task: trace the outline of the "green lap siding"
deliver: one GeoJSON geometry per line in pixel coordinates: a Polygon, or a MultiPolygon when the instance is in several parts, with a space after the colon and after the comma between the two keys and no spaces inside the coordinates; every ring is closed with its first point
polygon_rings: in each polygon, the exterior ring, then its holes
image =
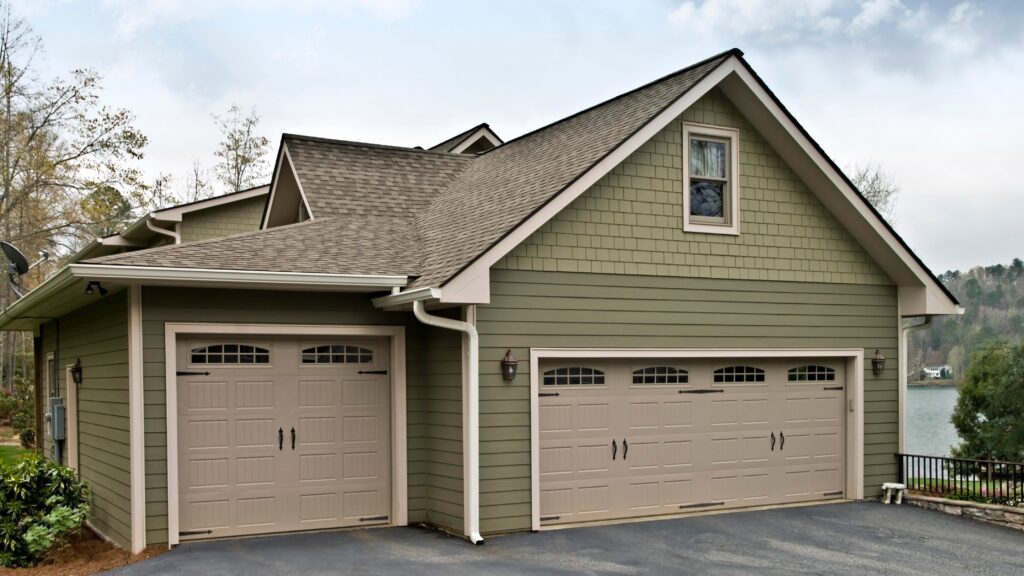
{"type": "MultiPolygon", "coordinates": [[[[896,287],[882,286],[672,278],[549,272],[492,271],[491,304],[477,306],[477,325],[481,338],[481,522],[484,533],[530,529],[530,423],[529,370],[530,348],[564,347],[569,348],[861,348],[869,358],[877,347],[888,358],[897,358],[898,335],[896,287]],[[500,361],[508,348],[520,360],[518,378],[511,384],[501,380],[500,361]],[[744,302],[751,306],[729,311],[728,302],[744,302]],[[690,310],[714,310],[724,303],[725,308],[712,314],[690,310]]],[[[867,362],[865,368],[865,495],[876,496],[880,483],[894,479],[898,435],[897,372],[895,362],[888,363],[885,374],[876,378],[867,362]]]]}
{"type": "MultiPolygon", "coordinates": [[[[491,303],[477,307],[478,328],[481,334],[481,520],[484,533],[530,529],[529,367],[530,347],[600,348],[861,348],[869,358],[877,348],[888,358],[898,358],[897,288],[885,273],[723,95],[715,89],[684,112],[491,268],[491,303]],[[683,231],[683,122],[739,129],[740,235],[724,235],[683,231]],[[501,381],[499,363],[508,348],[520,359],[518,377],[512,384],[501,381]]],[[[881,378],[871,375],[869,363],[865,375],[865,486],[868,497],[877,494],[877,485],[894,477],[898,432],[897,377],[894,360],[881,378]]]]}
{"type": "Polygon", "coordinates": [[[170,322],[193,322],[251,324],[397,325],[407,327],[407,391],[409,519],[411,523],[424,522],[461,531],[461,416],[458,408],[461,396],[458,337],[453,333],[428,329],[417,323],[408,313],[386,312],[375,309],[367,295],[184,289],[146,287],[142,295],[144,378],[145,393],[147,544],[167,543],[166,411],[165,366],[165,323],[170,322]]]}
{"type": "MultiPolygon", "coordinates": [[[[119,545],[128,548],[131,539],[130,502],[128,363],[128,321],[127,292],[121,291],[104,297],[97,293],[95,302],[59,319],[59,348],[57,322],[49,322],[41,327],[42,355],[54,354],[54,373],[50,375],[50,382],[55,383],[60,396],[67,398],[65,367],[81,359],[83,380],[78,388],[79,438],[78,447],[80,475],[94,493],[89,521],[94,527],[119,545]]],[[[44,449],[47,456],[54,457],[53,446],[47,442],[44,449]]],[[[67,446],[61,458],[67,464],[67,446]]]]}
{"type": "Polygon", "coordinates": [[[180,233],[182,242],[189,242],[223,237],[258,230],[263,209],[267,199],[266,194],[256,197],[189,213],[183,216],[180,226],[180,233]]]}

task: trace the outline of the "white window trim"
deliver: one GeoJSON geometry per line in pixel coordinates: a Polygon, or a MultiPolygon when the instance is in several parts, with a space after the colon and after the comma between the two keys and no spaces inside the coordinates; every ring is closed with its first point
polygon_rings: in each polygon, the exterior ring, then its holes
{"type": "Polygon", "coordinates": [[[404,326],[238,324],[222,323],[165,323],[165,395],[167,486],[168,548],[179,544],[180,514],[178,474],[177,380],[177,345],[179,336],[207,334],[246,336],[281,335],[303,337],[356,336],[389,337],[390,352],[391,412],[391,526],[406,526],[408,522],[408,479],[406,390],[405,331],[404,326]]]}
{"type": "Polygon", "coordinates": [[[739,171],[739,131],[735,129],[691,123],[683,123],[683,230],[689,232],[734,235],[739,235],[739,206],[740,202],[739,171]],[[729,166],[726,208],[726,221],[722,224],[691,220],[690,204],[690,137],[706,136],[715,139],[729,140],[729,166]]]}
{"type": "Polygon", "coordinates": [[[74,383],[72,373],[74,365],[69,363],[65,368],[66,406],[65,405],[66,423],[66,438],[65,442],[67,458],[67,466],[79,473],[78,411],[77,409],[78,399],[78,394],[77,387],[74,383]]]}
{"type": "Polygon", "coordinates": [[[844,360],[846,379],[846,425],[845,498],[855,500],[864,499],[864,349],[641,349],[619,348],[531,348],[530,353],[531,499],[531,525],[533,531],[561,529],[571,525],[542,527],[540,520],[540,429],[539,397],[541,377],[540,364],[546,359],[565,361],[577,359],[599,360],[614,359],[710,359],[831,358],[844,360]]]}

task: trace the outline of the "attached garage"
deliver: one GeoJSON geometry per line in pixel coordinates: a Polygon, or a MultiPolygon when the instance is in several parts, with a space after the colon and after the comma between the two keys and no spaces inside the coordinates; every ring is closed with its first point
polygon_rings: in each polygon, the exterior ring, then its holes
{"type": "Polygon", "coordinates": [[[536,425],[535,528],[742,507],[819,501],[858,496],[860,475],[850,474],[857,412],[857,364],[862,363],[861,351],[815,356],[814,350],[782,358],[781,352],[727,353],[708,358],[677,351],[669,356],[644,356],[644,351],[588,352],[534,350],[536,425]]]}
{"type": "MultiPolygon", "coordinates": [[[[177,434],[176,459],[169,459],[168,476],[176,479],[178,534],[180,541],[305,530],[396,524],[397,496],[395,454],[395,401],[395,388],[392,338],[368,335],[260,333],[257,325],[232,333],[215,324],[202,325],[204,332],[190,333],[188,325],[170,326],[174,339],[174,393],[167,412],[175,405],[177,434]]],[[[354,332],[360,327],[334,327],[334,331],[354,332]]]]}

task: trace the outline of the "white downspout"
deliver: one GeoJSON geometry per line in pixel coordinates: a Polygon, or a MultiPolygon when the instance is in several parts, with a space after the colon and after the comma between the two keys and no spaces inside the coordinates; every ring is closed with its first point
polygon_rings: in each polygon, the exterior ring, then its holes
{"type": "Polygon", "coordinates": [[[155,226],[152,222],[152,219],[148,218],[145,222],[148,229],[159,234],[171,237],[174,241],[174,244],[181,244],[181,237],[176,231],[172,231],[155,226]]]}
{"type": "Polygon", "coordinates": [[[430,315],[425,310],[423,300],[413,301],[413,314],[421,323],[435,327],[463,332],[468,336],[468,359],[468,380],[464,408],[467,413],[466,424],[467,430],[464,430],[464,450],[468,456],[466,461],[468,465],[464,471],[468,492],[464,517],[466,534],[473,544],[483,544],[485,539],[480,535],[479,502],[479,337],[475,326],[471,323],[430,315]]]}
{"type": "Polygon", "coordinates": [[[906,407],[908,380],[908,337],[909,333],[925,328],[931,323],[931,316],[925,316],[922,323],[910,325],[901,324],[899,350],[899,374],[898,378],[899,386],[898,398],[899,402],[899,432],[898,449],[900,453],[906,453],[906,407]]]}

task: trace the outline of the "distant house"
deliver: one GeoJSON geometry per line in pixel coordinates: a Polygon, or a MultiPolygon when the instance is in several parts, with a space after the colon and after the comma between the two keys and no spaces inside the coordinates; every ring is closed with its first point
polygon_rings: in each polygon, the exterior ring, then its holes
{"type": "Polygon", "coordinates": [[[176,208],[106,241],[0,313],[0,330],[34,330],[40,391],[66,399],[68,428],[63,456],[94,489],[91,523],[112,540],[131,549],[208,538],[342,527],[428,524],[478,543],[487,535],[720,509],[870,497],[898,474],[893,454],[903,447],[906,318],[956,314],[959,304],[798,123],[737,50],[730,50],[504,143],[481,124],[429,150],[290,135],[282,137],[269,193],[202,210],[211,214],[189,243],[188,214],[176,208]],[[255,231],[240,234],[215,222],[251,217],[249,202],[261,205],[255,231]],[[168,245],[146,248],[156,236],[168,245]]]}
{"type": "Polygon", "coordinates": [[[939,366],[928,366],[922,369],[926,378],[938,379],[947,378],[952,374],[952,368],[948,365],[943,365],[939,366]]]}

